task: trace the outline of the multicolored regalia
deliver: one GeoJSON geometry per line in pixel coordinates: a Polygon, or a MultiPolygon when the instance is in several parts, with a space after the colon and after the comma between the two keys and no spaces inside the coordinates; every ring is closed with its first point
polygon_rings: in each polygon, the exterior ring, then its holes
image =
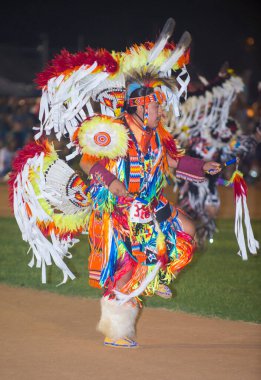
{"type": "Polygon", "coordinates": [[[101,302],[102,313],[98,328],[106,337],[105,344],[110,346],[134,347],[138,344],[132,340],[142,295],[166,294],[167,286],[179,271],[191,261],[194,247],[192,237],[185,232],[179,218],[179,211],[164,198],[164,187],[170,173],[168,159],[177,161],[177,176],[194,181],[204,181],[203,161],[184,156],[184,152],[178,148],[172,136],[159,121],[155,130],[147,127],[149,103],[155,102],[179,115],[179,99],[185,96],[189,78],[186,68],[189,58],[188,48],[190,41],[190,34],[186,31],[177,45],[167,42],[173,33],[174,19],[169,19],[155,44],[149,42],[131,47],[124,52],[109,52],[104,49],[94,50],[88,48],[83,52],[72,54],[64,50],[54,58],[44,71],[38,75],[37,82],[42,89],[42,95],[39,116],[41,124],[35,136],[35,142],[28,145],[19,153],[14,163],[10,186],[15,216],[22,233],[23,239],[29,243],[33,254],[30,264],[42,268],[42,281],[46,283],[46,267],[54,262],[64,273],[63,283],[69,278],[73,279],[74,275],[65,263],[64,258],[71,258],[69,250],[77,241],[77,235],[88,231],[91,251],[89,259],[90,285],[105,289],[101,302]],[[66,157],[67,161],[78,155],[82,155],[81,162],[90,166],[90,185],[86,185],[79,176],[65,161],[60,159],[50,140],[54,138],[66,140],[71,153],[66,157]],[[118,180],[127,188],[124,196],[116,196],[109,190],[114,180],[118,180]],[[128,107],[144,106],[143,124],[137,123],[128,107]],[[133,96],[138,88],[151,89],[143,96],[133,96]]]}

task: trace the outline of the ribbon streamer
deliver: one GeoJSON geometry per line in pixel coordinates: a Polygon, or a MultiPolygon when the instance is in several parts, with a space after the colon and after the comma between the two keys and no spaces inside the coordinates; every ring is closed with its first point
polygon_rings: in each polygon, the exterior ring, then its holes
{"type": "Polygon", "coordinates": [[[250,219],[249,212],[246,199],[247,199],[247,184],[243,178],[243,174],[237,169],[233,174],[227,185],[232,183],[234,186],[234,196],[236,204],[235,223],[235,232],[237,240],[239,246],[239,250],[238,254],[242,257],[243,261],[248,259],[245,239],[243,227],[243,216],[245,221],[246,232],[247,246],[251,254],[256,254],[259,247],[259,243],[254,237],[250,219]]]}

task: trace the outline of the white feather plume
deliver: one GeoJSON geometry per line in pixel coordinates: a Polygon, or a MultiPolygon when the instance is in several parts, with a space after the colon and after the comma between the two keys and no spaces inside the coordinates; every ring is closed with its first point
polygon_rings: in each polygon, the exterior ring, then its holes
{"type": "Polygon", "coordinates": [[[160,72],[166,72],[172,68],[173,66],[184,53],[185,51],[189,46],[191,42],[191,37],[190,33],[186,31],[187,32],[184,32],[179,41],[174,51],[170,57],[162,64],[160,68],[160,72]]]}
{"type": "Polygon", "coordinates": [[[151,51],[148,57],[148,61],[147,64],[148,64],[155,60],[164,48],[168,40],[171,36],[173,33],[175,26],[175,21],[173,18],[169,18],[166,22],[161,32],[159,37],[151,51]]]}

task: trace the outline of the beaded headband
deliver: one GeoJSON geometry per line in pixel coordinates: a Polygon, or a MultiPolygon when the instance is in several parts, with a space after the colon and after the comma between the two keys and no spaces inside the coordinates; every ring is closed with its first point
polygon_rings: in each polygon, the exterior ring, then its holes
{"type": "Polygon", "coordinates": [[[151,94],[144,96],[134,98],[130,98],[129,101],[129,105],[130,107],[143,106],[148,104],[152,102],[157,102],[160,104],[164,103],[166,101],[166,97],[165,94],[159,91],[156,91],[151,94]]]}

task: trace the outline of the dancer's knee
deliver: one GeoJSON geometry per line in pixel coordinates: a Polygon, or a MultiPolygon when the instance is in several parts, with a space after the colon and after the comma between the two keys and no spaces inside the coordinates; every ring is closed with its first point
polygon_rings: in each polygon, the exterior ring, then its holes
{"type": "Polygon", "coordinates": [[[189,219],[183,215],[180,218],[181,220],[183,231],[188,234],[193,238],[194,238],[196,231],[196,229],[194,223],[189,219]]]}
{"type": "Polygon", "coordinates": [[[185,224],[184,228],[184,232],[185,232],[190,235],[191,235],[192,238],[194,238],[196,231],[196,229],[194,223],[192,223],[192,222],[188,220],[185,224]]]}

